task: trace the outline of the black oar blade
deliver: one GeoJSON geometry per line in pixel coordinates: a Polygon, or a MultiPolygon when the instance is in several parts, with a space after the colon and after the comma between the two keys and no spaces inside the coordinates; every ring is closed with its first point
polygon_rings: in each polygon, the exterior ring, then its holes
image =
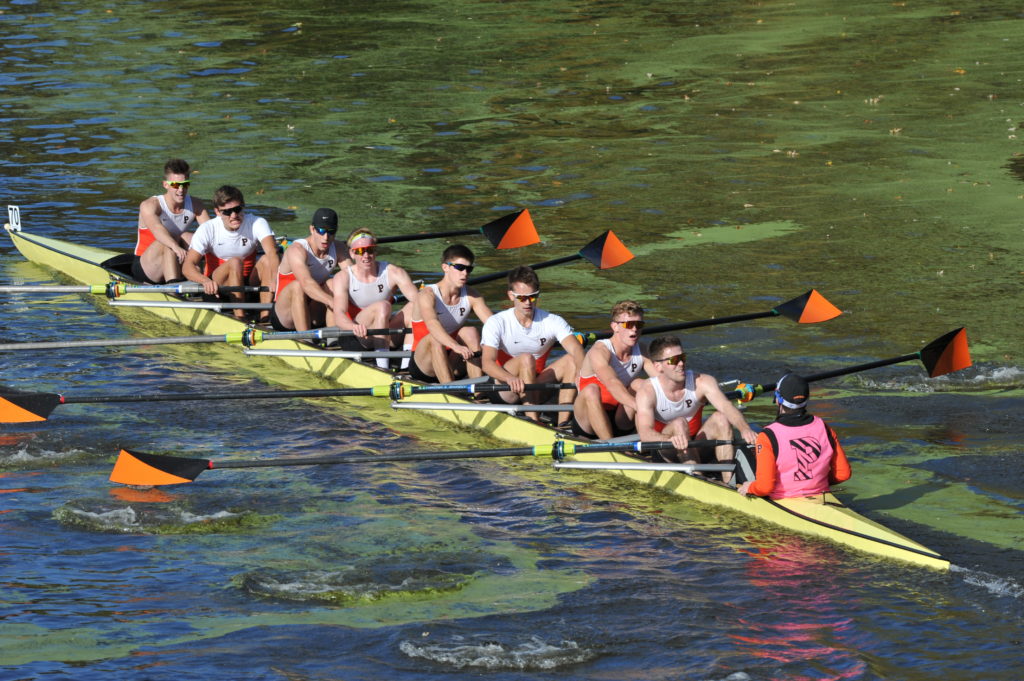
{"type": "Polygon", "coordinates": [[[528,210],[524,209],[520,211],[503,216],[481,227],[481,231],[496,249],[513,249],[539,243],[540,239],[528,210]]]}
{"type": "Polygon", "coordinates": [[[109,478],[113,482],[137,486],[153,486],[177,484],[192,482],[202,472],[210,468],[210,461],[204,459],[186,458],[136,452],[122,449],[109,478]]]}
{"type": "Polygon", "coordinates": [[[933,341],[924,347],[919,353],[921,359],[931,377],[941,376],[972,366],[965,327],[961,327],[933,341]]]}
{"type": "Polygon", "coordinates": [[[45,421],[55,408],[62,403],[61,396],[57,394],[47,393],[31,393],[5,392],[0,394],[0,423],[21,423],[45,421]]]}
{"type": "Polygon", "coordinates": [[[610,230],[586,245],[579,251],[579,255],[586,259],[600,269],[608,269],[616,267],[630,261],[634,256],[618,237],[610,230]]]}
{"type": "Polygon", "coordinates": [[[776,307],[774,311],[798,323],[817,323],[827,321],[839,316],[843,313],[816,290],[812,289],[806,293],[776,307]]]}

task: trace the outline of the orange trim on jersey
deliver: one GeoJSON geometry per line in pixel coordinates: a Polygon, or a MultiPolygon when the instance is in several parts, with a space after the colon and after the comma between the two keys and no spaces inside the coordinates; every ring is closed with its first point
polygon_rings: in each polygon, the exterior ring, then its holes
{"type": "MultiPolygon", "coordinates": [[[[535,369],[537,374],[543,372],[546,366],[548,356],[551,350],[550,349],[539,357],[535,359],[535,369]]],[[[504,364],[513,358],[512,356],[500,349],[498,349],[496,360],[499,366],[504,366],[504,364]]]]}
{"type": "Polygon", "coordinates": [[[149,246],[156,241],[155,237],[151,231],[147,227],[139,226],[137,230],[137,241],[134,252],[134,256],[142,256],[149,246]]]}
{"type": "MultiPolygon", "coordinates": [[[[703,407],[701,407],[693,417],[688,421],[689,431],[688,438],[694,438],[698,433],[702,425],[702,415],[703,407]]],[[[661,433],[668,424],[667,424],[655,419],[654,428],[657,432],[661,433]]]]}
{"type": "Polygon", "coordinates": [[[593,376],[581,377],[577,388],[581,391],[589,385],[596,384],[599,388],[602,407],[607,411],[615,409],[621,404],[608,390],[598,376],[592,375],[593,376]]]}
{"type": "MultiPolygon", "coordinates": [[[[211,253],[205,254],[205,265],[204,274],[208,277],[212,277],[213,272],[226,261],[211,253]]],[[[256,259],[256,253],[254,252],[243,259],[243,278],[248,279],[255,265],[256,259]]]]}
{"type": "Polygon", "coordinates": [[[414,320],[411,325],[413,340],[411,350],[415,351],[420,342],[430,334],[424,320],[414,320]]]}
{"type": "Polygon", "coordinates": [[[279,269],[277,279],[277,283],[274,298],[275,302],[278,299],[282,292],[287,286],[296,281],[296,277],[294,273],[282,274],[279,269]]]}

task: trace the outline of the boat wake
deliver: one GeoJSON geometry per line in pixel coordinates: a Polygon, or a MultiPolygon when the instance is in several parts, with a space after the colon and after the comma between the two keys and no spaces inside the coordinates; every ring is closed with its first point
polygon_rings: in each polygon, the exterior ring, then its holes
{"type": "Polygon", "coordinates": [[[398,645],[401,652],[411,658],[425,659],[443,666],[458,669],[482,669],[492,671],[508,670],[529,671],[549,670],[585,662],[596,657],[598,653],[594,649],[581,648],[577,642],[564,640],[556,644],[550,644],[535,636],[526,641],[516,644],[508,644],[491,640],[472,641],[459,636],[448,642],[434,642],[428,643],[405,640],[398,645]]]}
{"type": "Polygon", "coordinates": [[[980,571],[959,567],[953,564],[950,568],[951,571],[962,575],[965,582],[971,585],[981,587],[993,595],[1000,597],[1007,597],[1017,600],[1024,600],[1024,587],[1013,579],[1005,577],[1001,577],[980,571]]]}
{"type": "Polygon", "coordinates": [[[267,525],[277,518],[250,511],[212,510],[208,512],[197,512],[172,504],[154,504],[130,505],[114,503],[106,500],[87,499],[68,502],[53,512],[53,517],[63,525],[89,531],[108,533],[181,534],[237,532],[267,525]]]}
{"type": "Polygon", "coordinates": [[[342,605],[399,597],[431,596],[460,590],[482,574],[507,572],[512,568],[506,558],[497,555],[443,554],[424,554],[417,552],[405,559],[382,561],[377,558],[363,560],[328,570],[302,570],[292,571],[260,569],[242,575],[236,580],[242,589],[253,595],[289,601],[314,602],[342,605]]]}
{"type": "Polygon", "coordinates": [[[1024,388],[1024,370],[1017,367],[997,366],[988,366],[976,364],[972,368],[953,374],[932,378],[923,378],[903,375],[887,378],[863,375],[856,378],[855,382],[865,388],[871,389],[926,393],[959,392],[974,392],[996,390],[1012,390],[1024,388]]]}

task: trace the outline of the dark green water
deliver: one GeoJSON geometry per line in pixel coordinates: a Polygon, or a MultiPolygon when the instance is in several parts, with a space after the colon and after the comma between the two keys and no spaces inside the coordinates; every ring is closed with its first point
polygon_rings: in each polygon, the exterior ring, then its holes
{"type": "MultiPolygon", "coordinates": [[[[616,299],[635,296],[656,320],[686,320],[767,310],[813,286],[846,314],[818,327],[768,320],[691,332],[685,338],[699,366],[722,378],[773,381],[787,366],[808,373],[909,353],[955,327],[967,326],[975,367],[932,382],[912,363],[822,384],[817,409],[840,429],[856,468],[844,496],[857,509],[943,552],[960,569],[943,576],[881,563],[633,487],[485,462],[215,477],[153,499],[118,497],[104,478],[118,447],[201,455],[414,449],[474,439],[382,418],[346,404],[93,409],[65,406],[49,425],[4,428],[0,449],[4,584],[0,590],[0,677],[179,678],[192,674],[276,679],[427,678],[489,674],[495,678],[680,679],[1014,679],[1021,650],[1022,512],[1020,466],[1022,254],[1024,33],[1020,6],[1001,1],[953,6],[906,2],[605,2],[291,3],[0,2],[0,199],[19,204],[28,231],[112,247],[130,247],[138,201],[157,191],[165,158],[181,155],[194,165],[194,194],[207,197],[222,183],[236,184],[279,234],[299,235],[317,206],[334,206],[346,224],[390,234],[477,226],[514,209],[529,207],[545,244],[501,253],[467,239],[488,270],[570,254],[611,228],[638,257],[604,273],[580,263],[542,272],[545,305],[584,329],[602,328],[616,299]]],[[[143,349],[4,356],[4,384],[32,390],[220,389],[258,385],[266,364],[234,365],[220,352],[143,349]]],[[[7,340],[129,334],[116,317],[71,295],[52,301],[16,296],[0,301],[0,332],[7,340]]],[[[434,270],[441,244],[417,241],[388,255],[411,270],[434,270]]],[[[1,244],[3,283],[51,279],[1,244]]],[[[751,420],[770,419],[766,404],[752,404],[751,420]]],[[[298,373],[274,381],[310,383],[298,373]]]]}

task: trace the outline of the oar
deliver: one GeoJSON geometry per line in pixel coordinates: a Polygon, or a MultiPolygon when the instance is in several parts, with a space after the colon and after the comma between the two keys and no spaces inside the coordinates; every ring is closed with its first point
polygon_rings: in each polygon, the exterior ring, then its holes
{"type": "MultiPolygon", "coordinates": [[[[239,343],[248,348],[260,342],[274,340],[318,340],[339,338],[345,336],[353,336],[355,332],[342,330],[336,327],[325,327],[318,329],[303,331],[266,332],[256,329],[248,328],[243,331],[219,335],[114,339],[99,339],[75,341],[57,341],[23,342],[0,344],[0,351],[35,350],[118,346],[139,346],[172,344],[239,343]]],[[[403,335],[411,332],[409,328],[399,329],[367,329],[367,335],[403,335]]]]}
{"type": "MultiPolygon", "coordinates": [[[[816,323],[833,319],[843,313],[813,288],[804,294],[777,306],[767,311],[735,315],[687,322],[672,323],[644,328],[644,334],[651,334],[723,324],[777,316],[783,316],[798,323],[816,323]]],[[[610,331],[576,334],[584,345],[600,339],[609,338],[614,334],[610,331]]]]}
{"type": "MultiPolygon", "coordinates": [[[[575,453],[623,451],[621,452],[645,453],[675,449],[670,442],[641,442],[580,444],[558,439],[553,444],[529,447],[432,452],[420,452],[384,455],[353,455],[332,457],[232,460],[215,462],[209,459],[178,457],[121,450],[110,476],[110,481],[135,486],[156,486],[193,482],[203,471],[217,469],[273,467],[419,461],[505,457],[550,456],[557,461],[575,453]]],[[[691,442],[692,446],[704,447],[738,443],[730,440],[702,440],[691,442]]]]}
{"type": "MultiPolygon", "coordinates": [[[[530,267],[535,270],[554,266],[582,259],[586,259],[600,269],[609,269],[623,264],[635,257],[615,234],[610,229],[586,245],[578,253],[531,265],[530,267]]],[[[507,270],[469,278],[467,284],[474,285],[500,279],[507,276],[512,270],[507,270]]]]}
{"type": "Polygon", "coordinates": [[[383,237],[377,239],[377,243],[395,243],[429,239],[471,235],[482,233],[496,249],[514,249],[538,243],[540,239],[528,210],[524,209],[501,217],[475,229],[468,229],[383,237]]]}
{"type": "MultiPolygon", "coordinates": [[[[937,377],[972,366],[965,327],[961,327],[934,340],[916,352],[894,357],[804,376],[808,382],[812,382],[914,360],[921,360],[930,377],[937,377]]],[[[746,390],[736,390],[725,394],[730,399],[750,399],[754,396],[775,390],[777,386],[773,383],[769,384],[748,386],[746,390]]]]}
{"type": "MultiPolygon", "coordinates": [[[[186,294],[202,294],[204,289],[202,284],[191,282],[184,282],[171,284],[145,285],[129,284],[123,281],[112,281],[104,284],[90,285],[12,285],[0,286],[0,293],[45,293],[49,294],[82,293],[104,295],[112,299],[131,293],[163,293],[186,294]]],[[[220,286],[218,292],[267,292],[269,288],[258,286],[220,286]]]]}
{"type": "MultiPolygon", "coordinates": [[[[228,391],[174,393],[91,395],[66,395],[55,393],[14,391],[0,387],[0,423],[19,423],[45,421],[57,406],[64,404],[130,403],[148,403],[152,402],[271,399],[340,397],[385,397],[395,401],[418,393],[443,393],[473,395],[507,391],[509,387],[503,384],[440,384],[421,386],[396,382],[391,384],[362,388],[247,391],[243,389],[228,391]]],[[[549,384],[527,384],[525,390],[554,390],[571,388],[572,384],[553,383],[549,384]]]]}

